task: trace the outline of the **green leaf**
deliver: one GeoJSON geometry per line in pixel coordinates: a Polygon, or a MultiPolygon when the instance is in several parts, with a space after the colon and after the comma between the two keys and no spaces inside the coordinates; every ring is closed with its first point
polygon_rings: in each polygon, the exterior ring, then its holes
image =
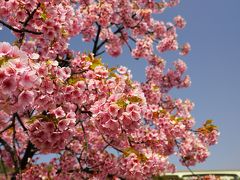
{"type": "Polygon", "coordinates": [[[128,148],[126,148],[123,152],[123,154],[126,158],[127,157],[132,153],[136,154],[136,150],[134,148],[130,147],[128,148]]]}
{"type": "Polygon", "coordinates": [[[131,87],[132,87],[132,82],[128,77],[125,82],[127,82],[125,83],[131,87]]]}
{"type": "Polygon", "coordinates": [[[124,98],[119,98],[121,99],[117,100],[116,104],[121,108],[125,108],[127,105],[127,103],[126,103],[124,98]]]}
{"type": "Polygon", "coordinates": [[[10,58],[6,57],[0,57],[0,67],[6,63],[7,63],[10,58]]]}
{"type": "Polygon", "coordinates": [[[50,121],[54,123],[55,125],[58,121],[58,120],[53,114],[49,114],[45,115],[40,114],[40,115],[33,116],[26,122],[29,124],[33,124],[36,120],[40,119],[45,122],[50,122],[50,121]]]}
{"type": "Polygon", "coordinates": [[[148,159],[143,153],[139,153],[137,156],[140,161],[142,162],[146,162],[148,159]]]}
{"type": "Polygon", "coordinates": [[[50,164],[46,166],[47,171],[50,172],[52,171],[53,167],[54,166],[50,164]]]}
{"type": "Polygon", "coordinates": [[[199,127],[197,131],[204,133],[209,133],[213,131],[213,130],[217,130],[219,128],[213,124],[214,121],[210,119],[209,120],[205,120],[207,121],[202,125],[204,126],[200,128],[199,127]]]}
{"type": "Polygon", "coordinates": [[[152,90],[155,91],[159,91],[160,90],[159,86],[155,85],[153,87],[152,85],[152,90]]]}
{"type": "Polygon", "coordinates": [[[128,100],[133,103],[138,103],[142,102],[142,99],[137,96],[130,96],[132,97],[128,97],[128,100]]]}
{"type": "Polygon", "coordinates": [[[117,70],[117,67],[111,67],[113,68],[109,68],[109,72],[111,72],[117,70]]]}
{"type": "Polygon", "coordinates": [[[213,123],[214,121],[210,119],[208,119],[205,123],[205,125],[208,125],[213,123]]]}
{"type": "Polygon", "coordinates": [[[90,69],[94,70],[97,66],[103,66],[103,63],[102,63],[100,58],[98,59],[95,58],[92,62],[92,66],[91,64],[90,69]]]}
{"type": "Polygon", "coordinates": [[[209,132],[214,131],[212,130],[216,130],[219,128],[213,124],[213,120],[207,120],[204,125],[204,128],[209,132]]]}
{"type": "Polygon", "coordinates": [[[185,118],[181,117],[177,117],[176,116],[175,121],[179,122],[183,120],[185,118]]]}
{"type": "Polygon", "coordinates": [[[69,33],[63,28],[61,28],[61,33],[63,37],[68,37],[69,33]]]}
{"type": "Polygon", "coordinates": [[[44,12],[40,14],[40,18],[44,20],[45,22],[47,19],[47,14],[44,12]]]}
{"type": "Polygon", "coordinates": [[[182,117],[177,117],[173,115],[172,116],[171,114],[170,119],[176,122],[180,122],[181,121],[185,119],[182,117]]]}
{"type": "Polygon", "coordinates": [[[109,77],[117,77],[115,73],[114,72],[110,72],[109,75],[109,77]]]}
{"type": "Polygon", "coordinates": [[[40,13],[40,18],[44,20],[44,22],[47,18],[46,7],[44,4],[45,3],[41,3],[40,7],[42,11],[41,15],[40,13]]]}
{"type": "Polygon", "coordinates": [[[126,148],[123,152],[123,154],[126,158],[127,157],[131,154],[132,154],[132,153],[136,155],[139,161],[140,160],[142,162],[146,162],[147,161],[147,157],[142,153],[138,152],[137,150],[132,147],[128,147],[130,148],[126,148]]]}
{"type": "Polygon", "coordinates": [[[26,122],[31,125],[32,124],[38,119],[43,117],[45,115],[35,115],[37,116],[33,116],[26,122]]]}
{"type": "Polygon", "coordinates": [[[164,3],[162,2],[158,2],[160,3],[155,3],[158,9],[160,10],[165,7],[164,3]]]}

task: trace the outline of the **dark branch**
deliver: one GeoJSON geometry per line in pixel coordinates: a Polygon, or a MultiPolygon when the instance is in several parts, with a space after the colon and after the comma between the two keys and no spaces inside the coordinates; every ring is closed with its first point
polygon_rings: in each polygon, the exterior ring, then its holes
{"type": "Polygon", "coordinates": [[[128,36],[130,40],[131,40],[136,43],[137,42],[133,37],[129,36],[128,36]]]}
{"type": "Polygon", "coordinates": [[[97,53],[98,49],[97,50],[99,40],[99,36],[101,31],[101,26],[97,23],[96,23],[98,28],[96,37],[94,41],[93,51],[92,51],[94,55],[94,57],[97,53]]]}
{"type": "Polygon", "coordinates": [[[44,33],[41,32],[37,32],[29,30],[24,28],[22,29],[18,29],[13,27],[5,22],[1,20],[0,19],[0,23],[9,29],[15,32],[20,33],[25,33],[25,32],[37,35],[40,35],[44,33]]]}
{"type": "MultiPolygon", "coordinates": [[[[100,48],[109,40],[106,39],[103,41],[98,45],[97,44],[96,51],[97,56],[101,55],[99,54],[101,53],[97,53],[100,48]]],[[[120,33],[124,28],[124,26],[122,26],[118,27],[118,29],[113,33],[115,34],[120,33]]],[[[105,52],[106,51],[103,52],[102,50],[101,54],[105,52]]]]}
{"type": "Polygon", "coordinates": [[[107,145],[112,147],[114,149],[122,153],[124,152],[110,143],[112,143],[112,141],[110,142],[108,142],[104,136],[103,134],[102,137],[102,138],[107,145]]]}
{"type": "Polygon", "coordinates": [[[104,50],[100,52],[96,54],[95,53],[95,57],[96,57],[106,52],[104,51],[106,50],[104,50]]]}
{"type": "Polygon", "coordinates": [[[24,29],[28,24],[29,22],[33,17],[39,7],[40,7],[41,3],[38,3],[36,8],[30,13],[28,13],[29,15],[23,24],[24,29]]]}
{"type": "Polygon", "coordinates": [[[16,170],[18,173],[19,168],[18,170],[18,163],[16,162],[18,162],[17,158],[18,158],[11,146],[3,139],[0,137],[0,143],[4,146],[5,150],[9,153],[14,164],[16,170]]]}
{"type": "Polygon", "coordinates": [[[9,125],[1,131],[0,130],[0,135],[4,132],[9,129],[13,126],[12,123],[9,125]]]}
{"type": "Polygon", "coordinates": [[[20,171],[21,173],[20,164],[20,159],[18,155],[17,156],[17,152],[16,143],[19,143],[17,142],[16,133],[16,115],[14,112],[13,117],[12,123],[13,125],[12,142],[12,147],[13,147],[12,149],[14,154],[15,160],[14,159],[15,163],[14,161],[15,167],[15,172],[13,173],[13,177],[15,177],[20,171]]]}
{"type": "Polygon", "coordinates": [[[21,170],[24,170],[26,168],[28,161],[29,158],[32,158],[37,151],[37,150],[33,144],[29,141],[23,157],[21,161],[21,170]]]}
{"type": "Polygon", "coordinates": [[[92,112],[90,111],[85,110],[81,110],[80,113],[84,113],[89,115],[91,117],[92,116],[92,112]]]}
{"type": "Polygon", "coordinates": [[[23,33],[27,32],[26,33],[36,34],[34,35],[40,35],[44,33],[40,32],[37,32],[33,31],[23,28],[22,31],[23,33]]]}
{"type": "Polygon", "coordinates": [[[33,17],[39,7],[40,7],[41,3],[38,3],[36,8],[30,13],[31,12],[27,11],[28,16],[25,21],[20,24],[22,24],[22,28],[20,29],[18,29],[12,26],[1,20],[0,19],[0,24],[1,24],[13,31],[17,33],[20,33],[20,37],[18,41],[20,46],[21,46],[22,43],[25,36],[25,33],[29,33],[37,35],[40,35],[44,33],[40,32],[37,32],[26,29],[27,26],[31,19],[33,19],[33,17]]]}
{"type": "Polygon", "coordinates": [[[26,31],[22,32],[20,37],[18,41],[19,41],[20,47],[22,43],[25,36],[25,33],[28,32],[28,29],[27,31],[25,29],[28,24],[29,23],[32,18],[33,20],[33,17],[38,8],[40,7],[41,3],[38,3],[36,8],[30,13],[31,12],[27,11],[28,16],[26,20],[25,21],[24,23],[23,21],[22,30],[24,30],[26,31]]]}
{"type": "Polygon", "coordinates": [[[21,126],[26,133],[27,129],[23,123],[19,115],[17,114],[19,113],[14,113],[14,115],[17,119],[21,126]]]}
{"type": "Polygon", "coordinates": [[[89,112],[85,106],[82,106],[80,110],[78,107],[78,111],[81,113],[85,113],[89,115],[89,117],[91,117],[93,113],[90,111],[89,112]]]}
{"type": "Polygon", "coordinates": [[[8,179],[8,176],[6,167],[4,162],[2,158],[2,154],[0,160],[0,161],[2,169],[6,179],[8,179]]]}
{"type": "MultiPolygon", "coordinates": [[[[127,40],[123,37],[123,38],[124,41],[129,49],[130,52],[132,52],[132,49],[130,45],[127,40]]],[[[121,34],[123,36],[122,31],[121,34]]]]}

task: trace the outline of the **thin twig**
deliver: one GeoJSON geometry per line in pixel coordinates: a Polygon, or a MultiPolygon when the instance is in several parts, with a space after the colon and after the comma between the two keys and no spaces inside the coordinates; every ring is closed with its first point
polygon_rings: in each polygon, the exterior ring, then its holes
{"type": "Polygon", "coordinates": [[[1,134],[12,127],[13,126],[12,123],[9,125],[1,131],[0,130],[0,134],[1,134]]]}
{"type": "Polygon", "coordinates": [[[35,146],[30,142],[32,141],[28,141],[28,144],[23,157],[21,161],[21,170],[24,170],[26,168],[28,161],[28,159],[33,157],[36,152],[38,151],[35,146]]]}
{"type": "Polygon", "coordinates": [[[11,146],[3,139],[0,137],[0,142],[4,147],[5,149],[10,155],[15,167],[19,167],[18,166],[16,158],[16,155],[13,150],[11,146]]]}
{"type": "Polygon", "coordinates": [[[137,42],[133,37],[129,36],[128,36],[130,40],[131,40],[136,43],[137,42]]]}
{"type": "Polygon", "coordinates": [[[80,113],[85,113],[89,115],[91,117],[92,116],[92,112],[91,111],[81,110],[80,109],[80,113]]]}
{"type": "Polygon", "coordinates": [[[106,144],[110,146],[114,149],[122,153],[124,152],[110,143],[113,143],[111,142],[113,141],[109,142],[105,139],[104,135],[100,135],[102,136],[102,138],[106,144]]]}
{"type": "Polygon", "coordinates": [[[5,176],[6,179],[8,179],[8,175],[7,172],[4,161],[3,162],[2,156],[1,154],[1,166],[3,170],[3,172],[5,176]]]}
{"type": "Polygon", "coordinates": [[[15,158],[17,166],[15,166],[15,171],[14,175],[19,173],[20,171],[21,173],[20,164],[20,160],[17,154],[17,150],[15,142],[17,141],[16,134],[16,122],[15,124],[16,120],[16,114],[14,114],[13,117],[14,117],[12,122],[13,126],[12,142],[13,150],[14,155],[16,159],[15,158]]]}
{"type": "MultiPolygon", "coordinates": [[[[106,39],[100,43],[96,48],[96,53],[97,55],[97,51],[106,43],[107,43],[108,39],[106,39]]],[[[118,27],[118,29],[113,33],[116,34],[120,32],[124,29],[124,26],[122,26],[118,27]]],[[[99,53],[98,55],[100,55],[99,53]]]]}
{"type": "Polygon", "coordinates": [[[106,52],[104,51],[106,50],[104,50],[100,52],[95,55],[95,57],[96,57],[106,52]]]}
{"type": "MultiPolygon", "coordinates": [[[[22,30],[25,30],[28,25],[28,23],[29,23],[32,18],[33,20],[33,17],[39,7],[40,7],[41,3],[38,3],[36,8],[30,13],[31,12],[27,11],[28,12],[28,16],[26,20],[25,21],[22,26],[22,30]]],[[[28,32],[26,31],[25,31],[23,32],[22,32],[19,40],[18,40],[21,47],[24,38],[25,36],[25,32],[28,32]]]]}
{"type": "Polygon", "coordinates": [[[101,26],[97,23],[96,23],[98,28],[96,37],[94,41],[93,51],[92,51],[94,55],[95,56],[96,56],[98,49],[97,50],[99,40],[99,36],[101,32],[101,26]]]}
{"type": "Polygon", "coordinates": [[[38,3],[36,8],[31,12],[23,24],[23,27],[26,27],[31,19],[32,19],[38,8],[40,7],[41,3],[38,3]]]}
{"type": "Polygon", "coordinates": [[[17,119],[24,131],[27,132],[27,129],[21,119],[18,113],[14,113],[14,115],[17,119]]]}
{"type": "MultiPolygon", "coordinates": [[[[132,49],[128,42],[128,41],[123,38],[124,41],[128,47],[130,52],[132,52],[132,49]]],[[[121,32],[121,34],[122,34],[122,33],[121,32]]]]}
{"type": "Polygon", "coordinates": [[[44,33],[41,32],[37,32],[29,30],[24,28],[22,29],[18,29],[13,27],[5,22],[1,20],[0,19],[0,23],[9,29],[15,32],[20,33],[25,33],[25,32],[37,35],[40,35],[44,33]]]}
{"type": "MultiPolygon", "coordinates": [[[[200,178],[200,176],[194,173],[191,168],[187,165],[183,157],[180,158],[182,158],[182,162],[183,162],[185,167],[187,167],[187,169],[191,172],[193,176],[198,176],[196,177],[200,178]]],[[[177,140],[176,140],[175,139],[175,143],[179,151],[180,148],[179,143],[177,140]]]]}

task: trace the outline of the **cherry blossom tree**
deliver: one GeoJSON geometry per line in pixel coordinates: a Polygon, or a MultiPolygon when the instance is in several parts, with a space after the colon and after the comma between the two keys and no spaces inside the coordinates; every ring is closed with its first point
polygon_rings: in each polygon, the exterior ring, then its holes
{"type": "Polygon", "coordinates": [[[0,22],[1,28],[9,29],[16,38],[12,44],[0,41],[0,156],[1,164],[5,178],[20,179],[148,179],[153,176],[175,171],[175,166],[169,160],[169,156],[176,155],[184,166],[188,167],[204,161],[209,155],[208,147],[217,143],[218,130],[209,119],[199,128],[194,128],[195,119],[190,114],[194,105],[190,100],[174,99],[168,92],[174,88],[187,88],[190,84],[190,78],[185,73],[187,66],[181,59],[176,60],[172,69],[165,70],[166,61],[159,56],[166,51],[179,51],[180,55],[187,55],[191,49],[189,43],[179,44],[176,31],[185,27],[186,21],[180,16],[176,16],[172,22],[166,22],[153,18],[157,14],[164,13],[165,9],[171,8],[178,5],[180,0],[55,0],[0,0],[0,22]],[[133,58],[147,61],[146,74],[146,82],[139,82],[134,80],[130,71],[125,66],[111,67],[106,66],[101,59],[101,54],[106,53],[113,57],[120,56],[123,46],[127,46],[133,58]],[[85,50],[90,53],[74,52],[68,48],[70,38],[78,35],[82,37],[83,42],[92,43],[92,50],[85,50]],[[43,154],[55,153],[57,155],[47,163],[37,163],[37,158],[43,154]]]}

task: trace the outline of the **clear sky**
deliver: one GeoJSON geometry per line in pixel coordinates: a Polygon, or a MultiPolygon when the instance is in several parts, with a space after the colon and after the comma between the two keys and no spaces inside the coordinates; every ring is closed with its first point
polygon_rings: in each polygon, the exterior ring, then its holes
{"type": "MultiPolygon", "coordinates": [[[[157,17],[170,22],[173,17],[180,14],[187,20],[187,27],[178,33],[180,42],[190,41],[192,47],[192,51],[188,56],[183,58],[188,64],[188,69],[187,74],[191,75],[192,85],[189,89],[175,90],[171,91],[173,97],[189,98],[195,103],[195,107],[192,113],[196,120],[198,126],[207,119],[214,119],[220,130],[221,134],[218,144],[210,149],[211,155],[206,162],[205,162],[191,169],[240,169],[240,104],[240,14],[240,0],[182,0],[181,4],[173,9],[169,9],[163,14],[157,17]]],[[[144,81],[144,68],[145,62],[142,60],[137,61],[130,58],[128,50],[126,48],[123,55],[116,59],[104,55],[106,62],[110,65],[123,64],[131,69],[135,80],[144,81]]],[[[74,38],[71,42],[71,48],[78,50],[83,49],[88,50],[89,46],[81,42],[80,38],[74,38]]],[[[179,58],[178,53],[167,53],[161,56],[170,62],[179,58]]],[[[12,41],[12,38],[5,30],[0,33],[0,41],[12,41]]],[[[185,169],[178,165],[177,169],[185,169]]]]}

